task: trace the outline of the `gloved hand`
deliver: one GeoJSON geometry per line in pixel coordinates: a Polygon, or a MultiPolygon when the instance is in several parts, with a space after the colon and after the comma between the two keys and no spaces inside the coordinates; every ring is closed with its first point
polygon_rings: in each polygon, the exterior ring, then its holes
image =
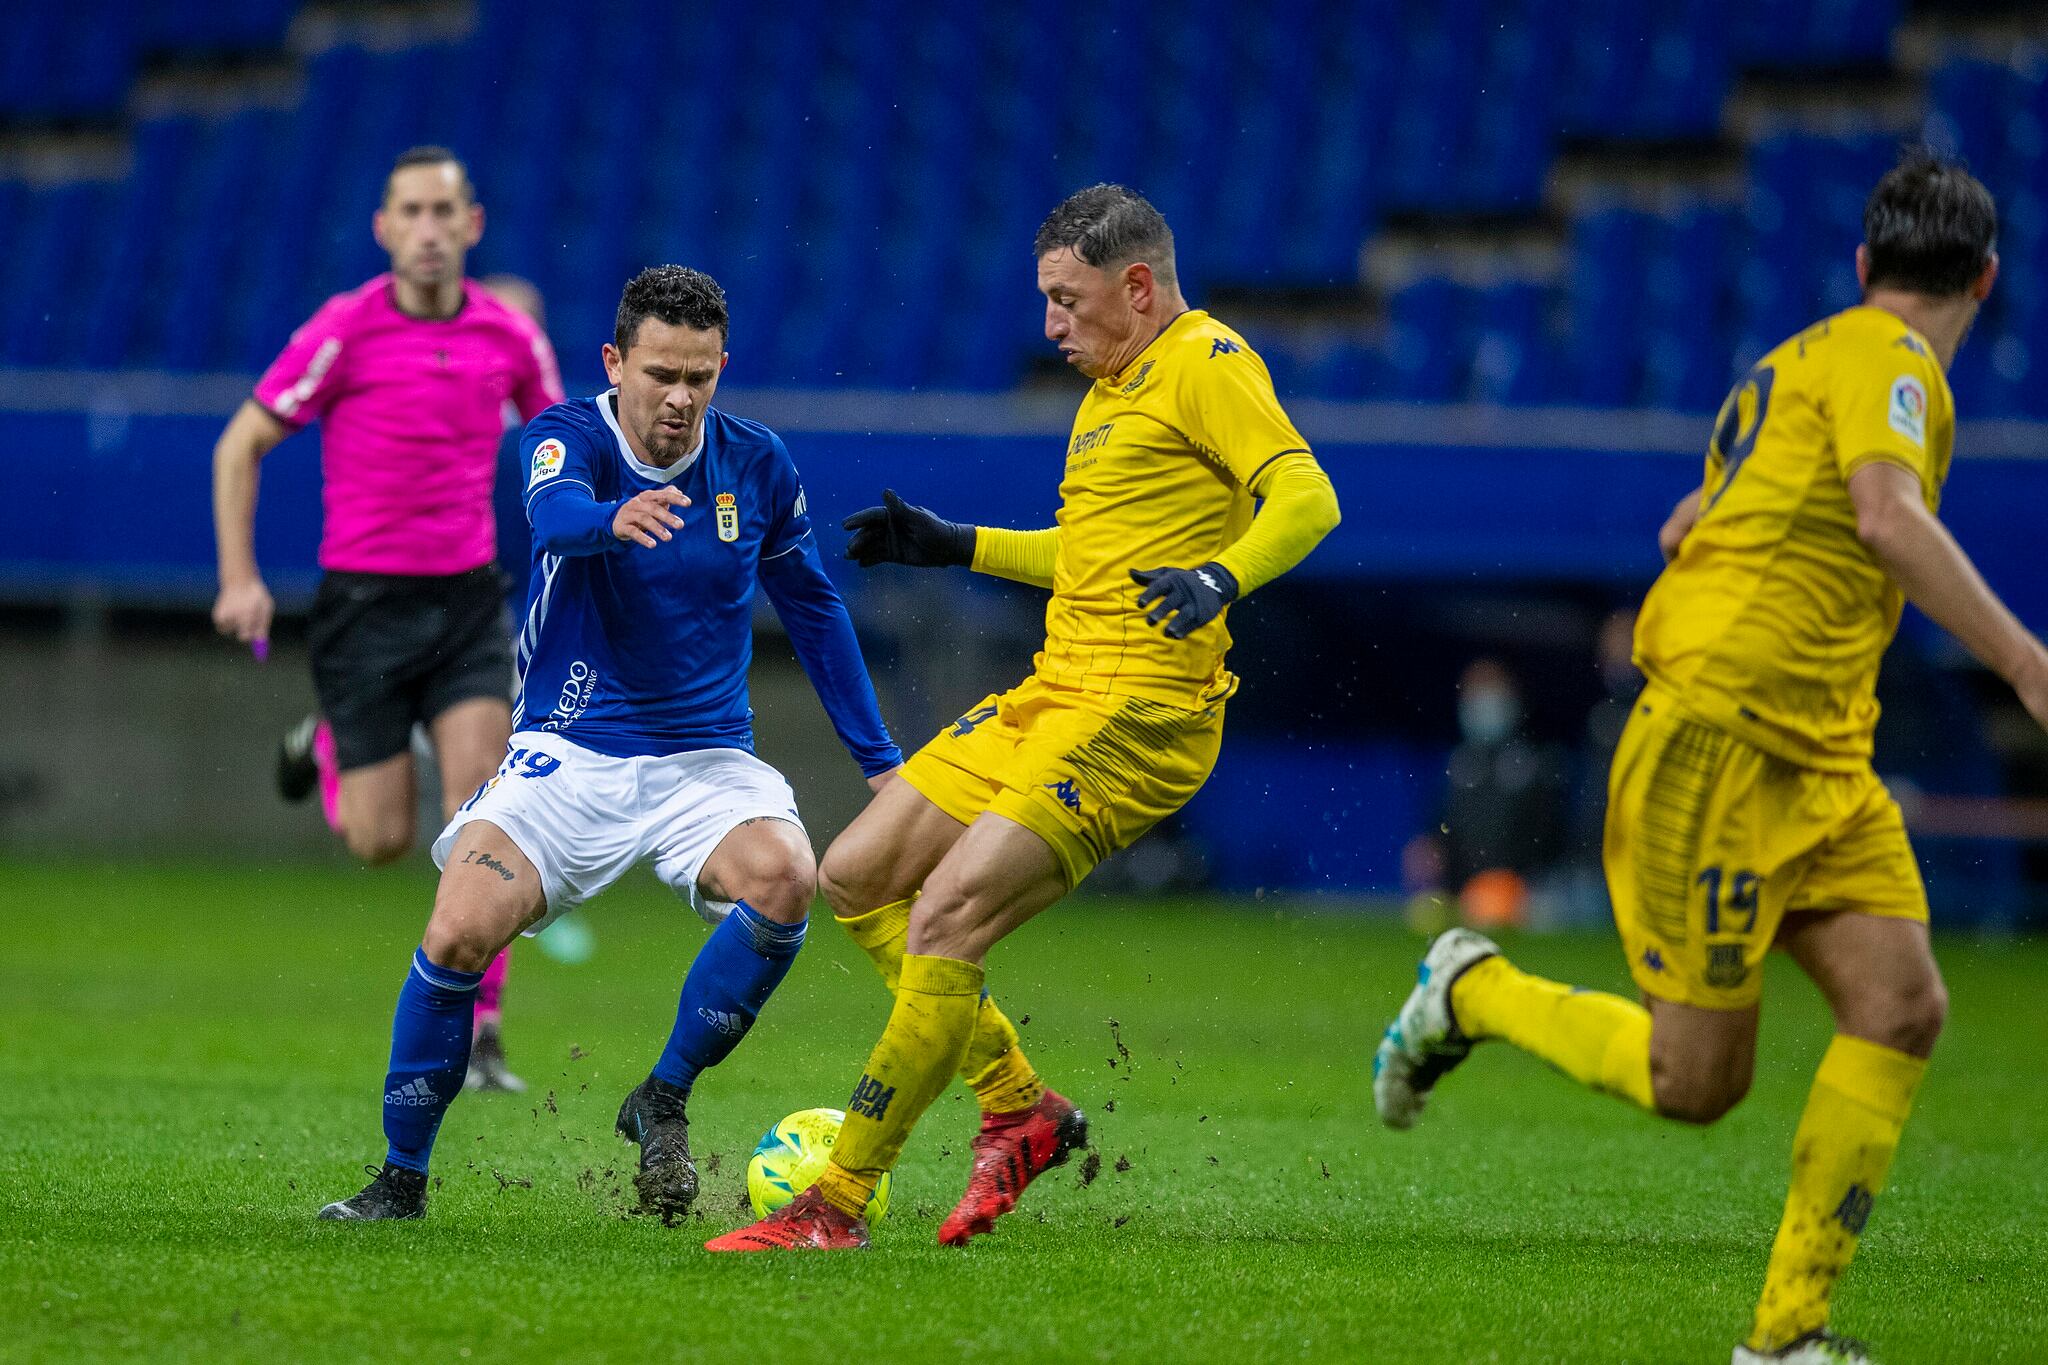
{"type": "Polygon", "coordinates": [[[903,502],[892,490],[885,490],[883,506],[864,508],[845,519],[841,528],[852,533],[844,555],[866,569],[880,563],[895,563],[918,567],[966,566],[972,563],[976,542],[976,527],[947,521],[924,508],[903,502]]]}
{"type": "Polygon", "coordinates": [[[1193,569],[1131,570],[1132,578],[1144,587],[1136,603],[1141,609],[1151,605],[1147,620],[1155,625],[1165,621],[1164,632],[1170,639],[1181,639],[1215,619],[1238,595],[1238,585],[1232,573],[1212,561],[1193,569]]]}

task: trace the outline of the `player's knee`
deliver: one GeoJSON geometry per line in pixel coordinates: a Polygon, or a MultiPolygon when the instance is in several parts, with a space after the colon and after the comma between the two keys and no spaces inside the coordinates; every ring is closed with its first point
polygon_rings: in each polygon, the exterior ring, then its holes
{"type": "Polygon", "coordinates": [[[1947,990],[1938,973],[1930,969],[1925,975],[1874,993],[1856,1003],[1838,1023],[1844,1032],[1901,1052],[1922,1058],[1930,1056],[1946,1021],[1949,1003],[1947,990]]]}
{"type": "Polygon", "coordinates": [[[395,823],[380,825],[370,821],[361,825],[349,825],[345,834],[346,844],[354,856],[371,865],[384,865],[398,860],[410,851],[412,844],[411,829],[395,823]]]}
{"type": "Polygon", "coordinates": [[[746,859],[735,878],[732,899],[745,902],[762,916],[778,923],[792,924],[803,922],[817,890],[818,872],[807,850],[779,848],[761,848],[746,859]]]}
{"type": "Polygon", "coordinates": [[[475,920],[463,920],[437,915],[430,921],[422,941],[422,947],[429,961],[437,966],[463,972],[483,972],[503,945],[481,930],[475,920]]]}
{"type": "Polygon", "coordinates": [[[1659,1114],[1676,1121],[1703,1126],[1713,1124],[1735,1108],[1747,1095],[1751,1081],[1750,1073],[1727,1071],[1718,1074],[1691,1072],[1667,1066],[1659,1066],[1653,1056],[1652,1087],[1659,1114]]]}
{"type": "Polygon", "coordinates": [[[946,956],[977,962],[989,946],[984,940],[986,928],[1001,908],[999,889],[990,879],[974,875],[952,876],[943,869],[927,882],[923,892],[912,909],[906,947],[912,954],[946,956]]]}
{"type": "Polygon", "coordinates": [[[889,870],[884,859],[874,856],[874,848],[861,840],[842,837],[830,844],[817,870],[818,889],[838,917],[846,918],[865,913],[900,898],[891,894],[887,883],[889,870]]]}

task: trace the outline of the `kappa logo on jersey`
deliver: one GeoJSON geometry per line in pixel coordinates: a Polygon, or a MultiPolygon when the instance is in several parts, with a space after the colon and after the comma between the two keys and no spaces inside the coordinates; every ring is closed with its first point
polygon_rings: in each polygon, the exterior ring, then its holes
{"type": "Polygon", "coordinates": [[[1081,798],[1074,779],[1068,778],[1051,783],[1043,784],[1069,810],[1078,813],[1081,807],[1081,798]]]}
{"type": "Polygon", "coordinates": [[[1226,355],[1240,352],[1242,348],[1240,344],[1228,338],[1217,338],[1212,341],[1211,358],[1220,355],[1226,355]]]}
{"type": "Polygon", "coordinates": [[[719,492],[714,499],[715,506],[716,528],[718,539],[723,542],[735,542],[739,537],[739,516],[736,497],[732,492],[719,492]]]}
{"type": "Polygon", "coordinates": [[[1917,444],[1926,445],[1927,390],[1919,379],[1910,375],[1901,375],[1893,382],[1888,409],[1888,421],[1892,430],[1917,444]]]}
{"type": "Polygon", "coordinates": [[[536,446],[533,453],[529,488],[555,477],[561,472],[566,455],[566,449],[562,441],[550,437],[536,446]]]}
{"type": "Polygon", "coordinates": [[[854,1090],[847,1106],[848,1111],[878,1121],[883,1118],[895,1094],[895,1086],[886,1087],[870,1075],[863,1073],[854,1090]]]}

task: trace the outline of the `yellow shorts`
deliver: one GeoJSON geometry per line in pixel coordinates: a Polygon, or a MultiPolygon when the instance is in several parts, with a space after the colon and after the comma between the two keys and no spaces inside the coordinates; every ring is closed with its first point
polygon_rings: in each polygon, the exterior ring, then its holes
{"type": "Polygon", "coordinates": [[[1762,751],[1693,716],[1667,691],[1652,685],[1639,699],[1618,747],[1611,773],[1604,845],[1606,879],[1632,975],[1643,992],[1668,1001],[1711,1008],[1744,1009],[1760,999],[1762,961],[1786,912],[1849,911],[1926,921],[1926,894],[1898,806],[1873,771],[1827,772],[1803,767],[1762,751]]]}
{"type": "Polygon", "coordinates": [[[1029,828],[1052,846],[1071,889],[1108,855],[1134,842],[1161,819],[1179,809],[1201,788],[1219,755],[1223,715],[1221,701],[1197,711],[1143,698],[1102,694],[1054,686],[1034,676],[1004,694],[988,696],[947,727],[908,760],[901,772],[906,782],[964,825],[987,810],[1029,828]]]}

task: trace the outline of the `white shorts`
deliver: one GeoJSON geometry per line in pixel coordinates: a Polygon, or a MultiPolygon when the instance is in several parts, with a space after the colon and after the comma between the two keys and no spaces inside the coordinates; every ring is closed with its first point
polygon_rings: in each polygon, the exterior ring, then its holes
{"type": "Polygon", "coordinates": [[[590,751],[556,734],[525,730],[514,734],[498,772],[456,812],[431,849],[436,866],[445,868],[460,829],[472,820],[485,819],[503,831],[540,872],[546,912],[526,933],[532,935],[606,889],[638,862],[649,862],[658,878],[714,925],[732,910],[732,903],[706,899],[696,884],[704,864],[725,835],[746,820],[767,817],[802,826],[791,787],[776,769],[743,750],[720,748],[660,756],[617,758],[590,751]]]}

